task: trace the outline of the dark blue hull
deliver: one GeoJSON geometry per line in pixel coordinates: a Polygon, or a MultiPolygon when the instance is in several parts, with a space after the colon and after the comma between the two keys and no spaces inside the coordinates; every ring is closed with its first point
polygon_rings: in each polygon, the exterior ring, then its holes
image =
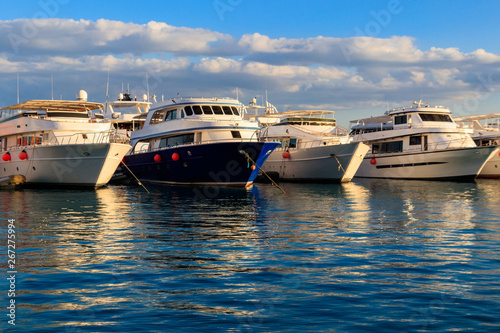
{"type": "Polygon", "coordinates": [[[225,143],[211,143],[167,148],[151,152],[131,154],[125,157],[124,162],[139,180],[145,182],[179,184],[215,185],[223,185],[246,186],[251,184],[257,176],[259,169],[270,154],[279,144],[274,142],[227,142],[225,143]],[[249,161],[243,152],[248,154],[258,167],[252,167],[253,163],[249,161]]]}

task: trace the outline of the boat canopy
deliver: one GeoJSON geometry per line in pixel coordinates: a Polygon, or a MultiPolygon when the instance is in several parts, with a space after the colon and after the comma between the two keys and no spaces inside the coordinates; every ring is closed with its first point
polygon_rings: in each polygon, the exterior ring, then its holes
{"type": "Polygon", "coordinates": [[[500,118],[500,113],[491,113],[493,114],[475,115],[468,116],[456,117],[454,118],[455,122],[469,122],[477,120],[481,120],[492,119],[500,118]]]}
{"type": "Polygon", "coordinates": [[[275,113],[263,114],[258,117],[262,117],[277,118],[292,117],[309,117],[313,116],[332,115],[336,112],[333,111],[323,110],[296,110],[292,111],[288,111],[275,113]]]}
{"type": "Polygon", "coordinates": [[[72,101],[50,100],[32,100],[13,105],[6,107],[0,109],[0,111],[17,110],[35,111],[58,112],[85,112],[97,109],[103,108],[103,104],[99,103],[79,101],[72,101]]]}
{"type": "Polygon", "coordinates": [[[387,115],[383,115],[385,116],[379,116],[367,118],[356,120],[351,120],[350,123],[358,124],[358,123],[362,125],[365,124],[372,124],[376,123],[377,124],[388,123],[392,121],[392,117],[387,115]]]}

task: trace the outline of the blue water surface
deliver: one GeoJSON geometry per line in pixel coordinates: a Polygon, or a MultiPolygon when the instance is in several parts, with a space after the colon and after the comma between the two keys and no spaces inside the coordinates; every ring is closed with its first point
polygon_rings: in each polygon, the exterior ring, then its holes
{"type": "Polygon", "coordinates": [[[269,184],[256,184],[252,189],[172,186],[148,187],[150,194],[140,187],[109,186],[95,191],[59,190],[0,191],[2,211],[0,242],[4,255],[2,304],[0,330],[31,332],[487,332],[500,331],[500,181],[480,180],[474,183],[375,180],[356,180],[347,184],[281,184],[285,194],[269,184]],[[7,219],[16,219],[16,326],[8,324],[7,239],[7,219]]]}

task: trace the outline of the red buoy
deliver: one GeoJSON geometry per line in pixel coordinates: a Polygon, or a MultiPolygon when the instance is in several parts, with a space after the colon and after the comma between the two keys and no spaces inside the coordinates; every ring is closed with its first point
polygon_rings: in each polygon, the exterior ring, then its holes
{"type": "Polygon", "coordinates": [[[11,156],[9,152],[5,153],[2,157],[2,160],[5,161],[9,161],[11,160],[11,156]]]}
{"type": "Polygon", "coordinates": [[[174,161],[178,161],[180,158],[179,154],[175,152],[175,153],[172,154],[172,160],[174,161]]]}
{"type": "Polygon", "coordinates": [[[370,164],[374,165],[375,163],[376,165],[376,160],[377,159],[373,158],[370,160],[370,164]]]}
{"type": "Polygon", "coordinates": [[[27,153],[23,150],[19,155],[19,158],[22,160],[24,160],[28,158],[28,157],[27,153]]]}
{"type": "Polygon", "coordinates": [[[255,170],[256,166],[254,164],[250,167],[252,169],[250,170],[255,170]]]}
{"type": "Polygon", "coordinates": [[[291,155],[290,154],[288,151],[284,151],[282,155],[282,157],[286,159],[290,158],[291,155]]]}
{"type": "Polygon", "coordinates": [[[161,156],[160,154],[156,154],[154,157],[154,161],[158,163],[159,162],[161,161],[161,156]]]}

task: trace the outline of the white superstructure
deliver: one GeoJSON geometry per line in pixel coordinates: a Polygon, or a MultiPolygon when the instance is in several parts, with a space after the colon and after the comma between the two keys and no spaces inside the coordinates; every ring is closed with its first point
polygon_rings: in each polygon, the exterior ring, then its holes
{"type": "Polygon", "coordinates": [[[279,140],[282,144],[270,156],[263,167],[264,172],[277,174],[280,180],[310,182],[348,182],[353,178],[357,170],[369,148],[364,143],[350,143],[347,131],[337,126],[333,111],[309,110],[292,111],[276,113],[267,109],[266,113],[257,117],[262,127],[260,137],[262,138],[279,140]]]}
{"type": "Polygon", "coordinates": [[[408,107],[403,107],[387,111],[385,115],[352,121],[351,137],[354,142],[364,142],[370,146],[370,151],[366,156],[357,173],[356,177],[443,180],[447,179],[466,180],[474,179],[482,169],[486,161],[499,151],[497,147],[477,147],[470,135],[471,131],[459,128],[453,120],[449,109],[441,106],[431,107],[424,105],[419,101],[408,107]]]}

